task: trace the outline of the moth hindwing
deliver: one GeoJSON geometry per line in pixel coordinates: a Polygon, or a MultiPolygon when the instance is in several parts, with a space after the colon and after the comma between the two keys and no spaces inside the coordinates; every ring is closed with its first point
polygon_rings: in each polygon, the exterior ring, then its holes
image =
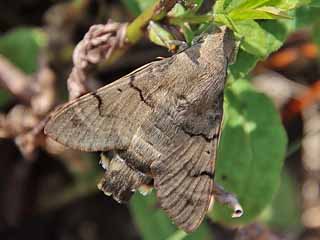
{"type": "Polygon", "coordinates": [[[199,226],[208,210],[212,197],[214,166],[223,110],[223,92],[226,80],[227,66],[234,49],[234,43],[231,33],[225,28],[221,28],[218,32],[205,36],[203,40],[180,53],[160,61],[153,62],[99,89],[95,92],[87,94],[67,104],[55,113],[45,127],[45,132],[55,140],[71,148],[87,151],[101,151],[106,152],[110,159],[105,165],[106,169],[105,177],[99,187],[108,194],[112,194],[119,202],[128,200],[133,192],[141,185],[153,185],[157,192],[157,196],[160,206],[178,226],[187,232],[191,232],[199,226]]]}

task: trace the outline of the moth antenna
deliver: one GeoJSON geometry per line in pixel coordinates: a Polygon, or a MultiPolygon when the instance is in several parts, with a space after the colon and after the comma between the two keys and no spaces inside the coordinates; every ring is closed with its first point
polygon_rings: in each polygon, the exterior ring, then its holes
{"type": "Polygon", "coordinates": [[[215,197],[217,201],[224,205],[226,205],[233,209],[232,219],[233,218],[237,218],[242,216],[244,212],[242,207],[239,202],[236,196],[232,193],[228,192],[223,189],[223,187],[216,183],[214,183],[213,192],[215,197]]]}

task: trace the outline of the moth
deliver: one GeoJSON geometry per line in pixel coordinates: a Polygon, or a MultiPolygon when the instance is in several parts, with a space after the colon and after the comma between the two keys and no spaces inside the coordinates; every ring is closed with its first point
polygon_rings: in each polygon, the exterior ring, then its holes
{"type": "Polygon", "coordinates": [[[106,157],[102,158],[102,164],[106,171],[103,178],[99,184],[99,188],[119,202],[128,201],[136,189],[142,186],[153,186],[156,190],[157,198],[160,206],[177,226],[187,232],[193,232],[203,220],[213,199],[213,183],[216,152],[220,134],[223,111],[224,90],[227,74],[227,67],[233,56],[235,44],[231,31],[222,26],[214,33],[202,36],[200,40],[192,46],[176,54],[171,57],[149,63],[112,83],[70,102],[55,112],[45,127],[45,133],[55,140],[71,148],[86,151],[100,151],[105,152],[106,157]]]}

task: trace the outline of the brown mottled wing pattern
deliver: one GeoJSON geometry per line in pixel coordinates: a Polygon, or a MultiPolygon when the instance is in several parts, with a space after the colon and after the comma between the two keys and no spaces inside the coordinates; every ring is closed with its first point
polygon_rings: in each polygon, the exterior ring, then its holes
{"type": "MultiPolygon", "coordinates": [[[[216,119],[214,127],[209,130],[214,130],[214,134],[212,138],[208,139],[202,135],[193,135],[185,134],[184,137],[178,137],[179,145],[167,153],[164,158],[154,162],[151,166],[151,170],[154,176],[154,185],[157,190],[157,195],[160,205],[166,212],[174,222],[178,226],[187,232],[193,232],[200,224],[208,211],[213,195],[213,182],[216,153],[220,132],[220,127],[222,116],[221,113],[216,119]]],[[[223,98],[218,98],[216,106],[218,112],[222,108],[223,98]]]]}
{"type": "Polygon", "coordinates": [[[155,165],[153,170],[156,175],[154,185],[157,190],[157,196],[161,206],[178,226],[188,232],[191,232],[199,226],[208,210],[212,194],[213,184],[214,159],[208,154],[206,149],[212,150],[212,143],[208,143],[204,140],[197,137],[190,139],[186,146],[182,145],[173,152],[168,155],[167,159],[164,160],[159,167],[155,165]]]}
{"type": "Polygon", "coordinates": [[[130,143],[132,137],[136,130],[150,110],[145,104],[141,104],[139,92],[130,86],[130,80],[127,76],[117,81],[100,89],[96,92],[87,94],[67,104],[56,112],[45,127],[45,133],[57,141],[69,147],[86,151],[106,151],[112,149],[125,149],[130,143]]]}

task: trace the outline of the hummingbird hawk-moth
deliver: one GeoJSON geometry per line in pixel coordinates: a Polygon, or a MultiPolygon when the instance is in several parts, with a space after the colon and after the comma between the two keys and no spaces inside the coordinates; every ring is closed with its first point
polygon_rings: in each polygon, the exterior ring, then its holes
{"type": "Polygon", "coordinates": [[[105,151],[107,158],[103,158],[102,163],[106,171],[99,188],[120,202],[129,200],[134,191],[144,185],[152,185],[156,190],[160,207],[165,211],[176,225],[187,232],[191,232],[199,226],[208,210],[210,203],[213,199],[213,182],[216,153],[220,133],[223,111],[223,95],[227,74],[227,66],[233,56],[235,45],[231,31],[223,26],[214,33],[202,36],[197,43],[171,57],[152,62],[119,79],[114,82],[99,89],[95,92],[87,94],[70,102],[55,112],[45,127],[45,133],[57,141],[71,148],[86,151],[105,151]]]}

